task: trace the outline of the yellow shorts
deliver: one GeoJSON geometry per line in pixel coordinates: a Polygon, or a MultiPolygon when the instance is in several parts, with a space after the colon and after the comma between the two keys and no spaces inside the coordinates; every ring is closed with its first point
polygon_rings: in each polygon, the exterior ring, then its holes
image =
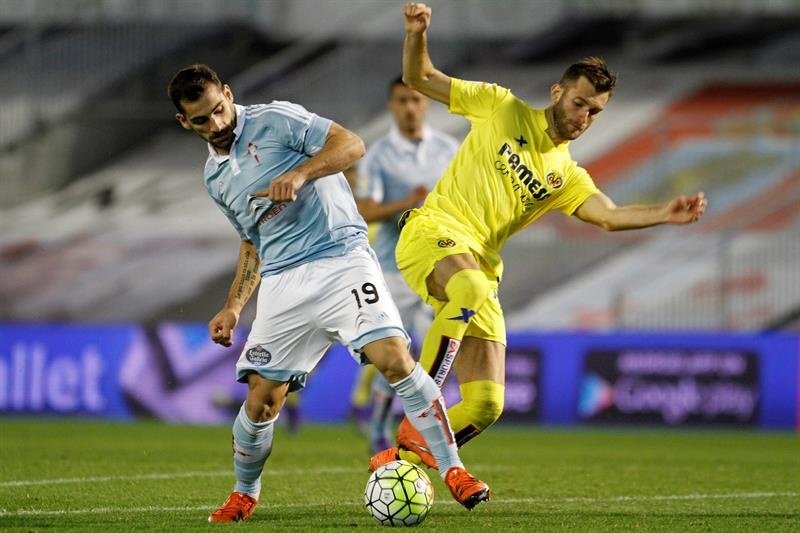
{"type": "Polygon", "coordinates": [[[410,288],[432,307],[437,315],[445,303],[428,294],[426,281],[437,262],[448,256],[459,254],[472,254],[481,266],[481,270],[489,281],[491,289],[490,297],[471,320],[465,335],[506,344],[506,332],[503,314],[498,297],[498,279],[496,273],[491,270],[469,244],[472,239],[456,229],[429,216],[412,212],[407,218],[401,231],[396,251],[396,259],[399,268],[410,288]]]}

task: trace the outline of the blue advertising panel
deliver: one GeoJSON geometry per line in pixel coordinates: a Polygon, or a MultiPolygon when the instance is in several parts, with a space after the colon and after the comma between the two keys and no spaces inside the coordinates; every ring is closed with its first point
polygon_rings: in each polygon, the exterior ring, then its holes
{"type": "Polygon", "coordinates": [[[120,370],[123,362],[139,350],[145,349],[140,328],[132,326],[73,326],[8,324],[0,326],[0,412],[12,414],[82,415],[96,417],[128,418],[132,412],[124,397],[120,384],[120,370]]]}
{"type": "Polygon", "coordinates": [[[120,385],[128,401],[137,415],[157,418],[165,421],[198,424],[230,423],[246,396],[246,386],[235,381],[234,365],[239,356],[247,336],[247,329],[237,328],[234,333],[233,346],[225,347],[211,342],[206,324],[192,323],[162,323],[154,328],[147,328],[144,332],[147,339],[147,348],[130,355],[125,361],[120,372],[120,385]]]}
{"type": "Polygon", "coordinates": [[[325,422],[336,422],[345,420],[348,414],[351,389],[356,378],[359,366],[346,348],[337,344],[332,347],[324,356],[315,370],[308,378],[306,387],[300,393],[300,405],[303,419],[312,421],[325,422]]]}
{"type": "MultiPolygon", "coordinates": [[[[541,401],[540,421],[547,424],[575,424],[593,421],[595,416],[606,422],[612,422],[614,412],[628,410],[633,422],[661,423],[695,424],[701,422],[748,425],[754,423],[761,427],[790,429],[798,427],[798,367],[800,343],[797,336],[773,334],[766,335],[689,333],[561,334],[516,333],[509,335],[509,347],[536,347],[542,352],[541,401]],[[621,353],[631,356],[621,370],[630,373],[617,389],[610,385],[611,381],[597,382],[604,372],[615,384],[620,377],[620,368],[613,368],[621,353]],[[630,396],[631,376],[647,377],[637,393],[643,395],[637,399],[630,396]],[[641,374],[650,363],[661,367],[661,377],[653,381],[654,375],[641,374]],[[671,418],[671,423],[658,413],[683,410],[684,419],[671,418]],[[640,404],[619,406],[624,400],[637,400],[640,404]],[[590,418],[586,415],[593,409],[597,410],[590,418]]],[[[625,423],[626,419],[617,419],[613,423],[625,423]]]]}
{"type": "MultiPolygon", "coordinates": [[[[800,339],[793,335],[769,335],[678,333],[630,334],[579,334],[508,333],[505,408],[500,423],[718,425],[791,429],[798,428],[800,339]]],[[[246,338],[247,330],[237,329],[234,346],[226,348],[211,342],[205,324],[163,323],[151,329],[133,325],[40,325],[0,324],[0,414],[57,414],[112,418],[147,417],[182,423],[229,424],[245,397],[246,386],[236,382],[234,366],[246,338]]],[[[303,419],[314,422],[340,422],[347,416],[351,388],[359,369],[345,348],[336,345],[327,353],[300,393],[303,419]]],[[[449,406],[459,401],[458,384],[449,377],[443,391],[449,406]]]]}
{"type": "Polygon", "coordinates": [[[725,425],[729,424],[752,425],[756,424],[760,394],[758,375],[758,358],[754,352],[728,349],[656,348],[643,347],[637,348],[590,350],[585,355],[580,384],[578,414],[581,421],[597,423],[687,425],[725,425]]]}

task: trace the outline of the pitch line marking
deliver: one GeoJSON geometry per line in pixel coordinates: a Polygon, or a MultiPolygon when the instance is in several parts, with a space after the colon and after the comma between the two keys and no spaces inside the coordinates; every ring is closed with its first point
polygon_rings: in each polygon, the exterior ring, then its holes
{"type": "MultiPolygon", "coordinates": [[[[149,473],[113,476],[93,476],[62,478],[44,479],[14,480],[0,481],[0,488],[9,487],[37,486],[67,484],[93,483],[126,481],[166,480],[199,477],[234,477],[233,469],[228,470],[161,473],[149,473]]],[[[275,469],[269,468],[263,472],[265,476],[275,476],[318,474],[342,474],[366,471],[366,469],[350,467],[315,467],[304,469],[275,469]]],[[[483,470],[491,471],[507,470],[511,468],[492,466],[475,466],[483,470]]]]}
{"type": "MultiPolygon", "coordinates": [[[[800,492],[750,492],[742,493],[698,494],[674,495],[634,496],[621,496],[601,498],[581,497],[551,498],[495,498],[491,502],[505,504],[520,504],[585,503],[631,502],[678,500],[734,499],[748,499],[782,497],[800,497],[800,492]]],[[[129,513],[210,511],[216,507],[209,505],[196,506],[148,506],[135,508],[109,507],[78,509],[54,510],[26,509],[12,510],[0,509],[0,517],[49,516],[88,514],[129,513]]],[[[268,508],[272,509],[291,508],[319,508],[320,502],[304,503],[281,504],[267,503],[268,508]]],[[[350,507],[363,504],[347,503],[339,503],[338,505],[350,507]]],[[[438,502],[437,504],[456,505],[455,501],[438,502]]]]}
{"type": "MultiPolygon", "coordinates": [[[[234,473],[232,469],[221,471],[208,471],[138,474],[115,476],[95,476],[64,478],[29,480],[12,480],[0,482],[0,488],[5,487],[38,486],[46,485],[92,483],[120,481],[163,480],[199,477],[233,477],[234,473]]],[[[265,475],[289,475],[313,473],[328,473],[335,474],[356,472],[354,468],[337,467],[323,468],[308,469],[270,469],[264,472],[265,475]]]]}

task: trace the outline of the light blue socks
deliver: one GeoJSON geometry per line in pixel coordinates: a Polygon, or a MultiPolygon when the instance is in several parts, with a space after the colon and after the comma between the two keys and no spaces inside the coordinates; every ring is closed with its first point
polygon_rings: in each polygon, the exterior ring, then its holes
{"type": "Polygon", "coordinates": [[[409,376],[392,385],[402,401],[405,412],[410,422],[423,436],[431,453],[435,457],[442,478],[450,468],[455,466],[464,467],[458,455],[456,442],[448,419],[445,405],[440,390],[430,376],[417,364],[409,376]]]}
{"type": "Polygon", "coordinates": [[[261,474],[266,460],[270,454],[272,448],[274,420],[261,423],[252,422],[247,415],[243,404],[233,424],[233,443],[234,469],[237,480],[233,491],[245,493],[256,499],[259,497],[261,488],[261,474]]]}

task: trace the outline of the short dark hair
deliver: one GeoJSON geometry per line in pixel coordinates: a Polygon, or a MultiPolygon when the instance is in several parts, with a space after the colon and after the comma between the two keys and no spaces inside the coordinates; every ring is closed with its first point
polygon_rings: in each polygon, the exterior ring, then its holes
{"type": "Polygon", "coordinates": [[[564,73],[559,81],[560,86],[570,83],[575,82],[582,76],[586,78],[594,86],[595,90],[601,93],[613,93],[616,83],[616,74],[610,71],[604,59],[599,57],[589,56],[569,66],[564,73]]]}
{"type": "Polygon", "coordinates": [[[388,91],[388,97],[390,100],[393,95],[393,91],[396,86],[403,86],[408,87],[403,80],[402,74],[397,76],[397,77],[393,79],[389,86],[388,91]]]}
{"type": "Polygon", "coordinates": [[[207,83],[211,83],[221,88],[223,85],[217,73],[211,68],[204,64],[193,64],[182,69],[173,77],[168,86],[167,91],[170,98],[179,112],[183,112],[181,101],[186,101],[193,102],[199,100],[205,91],[207,83]]]}

